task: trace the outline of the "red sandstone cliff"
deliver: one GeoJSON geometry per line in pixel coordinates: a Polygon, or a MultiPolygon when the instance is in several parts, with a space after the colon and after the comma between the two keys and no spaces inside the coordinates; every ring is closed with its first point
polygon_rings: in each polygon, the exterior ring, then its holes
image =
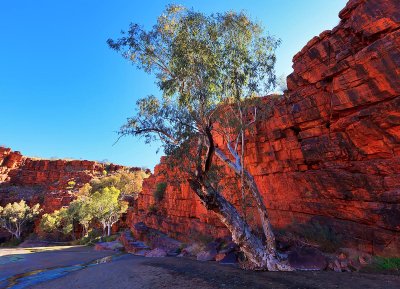
{"type": "Polygon", "coordinates": [[[40,203],[45,212],[51,212],[63,206],[68,205],[74,196],[66,189],[70,180],[76,183],[75,188],[78,188],[84,184],[89,182],[94,176],[101,176],[104,170],[110,173],[115,172],[125,167],[112,164],[104,164],[93,161],[81,160],[55,160],[35,159],[23,156],[18,152],[4,147],[0,147],[0,205],[19,200],[24,199],[32,203],[40,203]]]}
{"type": "MultiPolygon", "coordinates": [[[[344,245],[353,246],[361,250],[377,254],[400,255],[400,28],[400,0],[351,0],[340,13],[341,23],[331,31],[326,31],[315,37],[293,58],[294,71],[288,78],[288,93],[277,100],[267,99],[267,105],[271,105],[272,109],[269,119],[257,124],[257,133],[249,138],[246,152],[248,165],[264,195],[264,199],[275,228],[284,228],[293,223],[305,223],[314,220],[332,228],[344,237],[344,245]]],[[[146,180],[135,211],[129,214],[130,223],[142,221],[151,227],[159,229],[181,239],[188,239],[193,231],[216,236],[225,235],[229,233],[216,218],[205,210],[187,183],[172,183],[177,177],[173,171],[165,175],[159,173],[167,169],[163,161],[155,169],[155,174],[146,180]],[[165,198],[159,206],[164,215],[149,214],[149,206],[155,202],[152,193],[157,182],[169,181],[165,198]]]]}

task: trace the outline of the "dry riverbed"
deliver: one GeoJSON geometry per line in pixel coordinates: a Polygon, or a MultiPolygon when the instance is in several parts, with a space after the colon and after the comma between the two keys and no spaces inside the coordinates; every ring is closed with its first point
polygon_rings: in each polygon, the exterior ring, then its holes
{"type": "Polygon", "coordinates": [[[373,288],[396,289],[400,288],[400,275],[322,272],[293,272],[289,273],[269,272],[247,272],[231,266],[221,265],[214,262],[201,262],[180,258],[146,258],[126,254],[120,255],[110,251],[94,251],[92,247],[69,247],[0,249],[0,288],[46,288],[50,289],[83,288],[89,289],[138,288],[265,288],[319,288],[323,289],[338,288],[373,288]]]}

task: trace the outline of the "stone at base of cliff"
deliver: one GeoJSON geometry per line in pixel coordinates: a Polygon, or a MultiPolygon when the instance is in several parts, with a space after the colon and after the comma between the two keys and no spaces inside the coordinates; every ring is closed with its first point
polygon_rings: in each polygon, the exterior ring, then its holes
{"type": "Polygon", "coordinates": [[[123,250],[124,246],[118,241],[113,241],[111,242],[103,242],[95,244],[95,250],[98,251],[110,250],[115,251],[119,251],[123,250]]]}
{"type": "Polygon", "coordinates": [[[299,270],[311,271],[322,270],[326,269],[327,265],[327,260],[325,256],[318,250],[314,248],[308,247],[304,247],[302,248],[297,248],[293,251],[288,254],[288,259],[289,263],[294,269],[299,270]]]}
{"type": "Polygon", "coordinates": [[[156,248],[152,250],[147,252],[145,255],[145,257],[166,257],[167,255],[166,251],[160,248],[156,248]]]}
{"type": "Polygon", "coordinates": [[[189,257],[195,256],[199,253],[204,249],[204,247],[197,243],[193,243],[195,244],[192,244],[183,249],[180,255],[177,256],[180,257],[184,257],[191,256],[189,257]]]}
{"type": "Polygon", "coordinates": [[[145,250],[144,248],[143,250],[139,250],[134,252],[133,251],[128,253],[131,253],[136,256],[145,256],[148,251],[149,253],[149,249],[145,250]]]}
{"type": "Polygon", "coordinates": [[[124,246],[126,252],[129,252],[134,251],[135,247],[134,248],[133,243],[135,243],[135,240],[132,235],[131,231],[127,230],[125,230],[118,239],[124,246]]]}
{"type": "Polygon", "coordinates": [[[197,260],[200,261],[211,261],[215,260],[215,258],[217,254],[217,250],[213,248],[212,249],[206,250],[201,252],[197,254],[197,260]]]}
{"type": "Polygon", "coordinates": [[[167,252],[167,256],[172,257],[177,257],[181,252],[181,250],[179,249],[173,249],[175,250],[170,250],[167,252]]]}
{"type": "Polygon", "coordinates": [[[234,253],[236,252],[231,252],[227,254],[219,261],[220,264],[229,265],[237,264],[238,263],[238,259],[236,254],[234,253]]]}

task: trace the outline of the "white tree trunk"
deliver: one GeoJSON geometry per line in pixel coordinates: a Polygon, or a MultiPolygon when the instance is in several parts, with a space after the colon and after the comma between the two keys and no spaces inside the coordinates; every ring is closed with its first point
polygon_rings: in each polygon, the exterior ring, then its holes
{"type": "Polygon", "coordinates": [[[200,198],[206,208],[212,211],[217,215],[224,225],[228,228],[232,235],[232,239],[240,248],[252,265],[249,269],[275,271],[290,271],[293,269],[278,258],[275,250],[271,250],[265,246],[259,238],[253,234],[251,228],[243,219],[235,207],[231,204],[218,192],[212,188],[207,186],[200,180],[189,180],[190,186],[200,198]]]}
{"type": "Polygon", "coordinates": [[[240,158],[232,149],[228,144],[229,149],[235,160],[234,164],[220,149],[216,148],[215,152],[218,157],[225,163],[238,175],[243,176],[244,180],[248,186],[256,202],[257,208],[260,218],[264,234],[266,238],[266,244],[269,251],[275,251],[276,245],[275,237],[270,223],[267,211],[260,192],[259,193],[258,187],[254,179],[250,173],[241,166],[240,158]]]}

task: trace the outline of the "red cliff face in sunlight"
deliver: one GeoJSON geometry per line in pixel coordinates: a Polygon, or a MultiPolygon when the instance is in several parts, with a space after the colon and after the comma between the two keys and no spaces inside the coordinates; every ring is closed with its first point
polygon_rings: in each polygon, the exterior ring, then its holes
{"type": "MultiPolygon", "coordinates": [[[[246,162],[261,190],[275,228],[284,228],[294,223],[304,223],[316,221],[331,228],[343,237],[344,246],[351,246],[370,253],[388,255],[400,255],[400,2],[396,0],[351,0],[340,13],[341,23],[331,31],[326,31],[315,37],[293,58],[294,71],[288,78],[288,91],[284,97],[265,101],[273,107],[268,120],[258,124],[256,134],[248,139],[246,162]]],[[[167,169],[163,161],[155,168],[155,174],[146,180],[136,208],[128,217],[131,223],[142,221],[151,227],[159,229],[181,239],[187,239],[196,234],[227,235],[227,230],[212,214],[207,212],[186,183],[170,183],[176,179],[173,171],[164,176],[159,172],[167,169]],[[158,206],[163,215],[149,214],[149,206],[155,202],[152,193],[157,183],[164,181],[169,183],[164,200],[158,206]]]]}
{"type": "Polygon", "coordinates": [[[8,148],[0,147],[0,206],[10,202],[18,201],[22,198],[32,203],[41,203],[45,212],[51,212],[65,205],[69,204],[73,197],[67,189],[69,181],[73,181],[77,184],[73,187],[78,188],[89,181],[96,176],[101,176],[104,170],[110,173],[117,171],[124,167],[112,164],[108,165],[92,161],[80,160],[52,160],[36,159],[22,156],[20,152],[15,152],[8,148]]]}

